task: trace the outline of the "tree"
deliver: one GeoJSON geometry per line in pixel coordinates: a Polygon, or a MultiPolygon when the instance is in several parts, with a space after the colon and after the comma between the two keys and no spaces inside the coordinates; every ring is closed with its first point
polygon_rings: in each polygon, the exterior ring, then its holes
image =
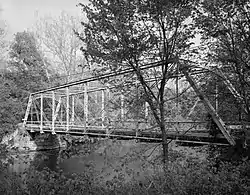
{"type": "Polygon", "coordinates": [[[0,141],[2,137],[4,134],[14,131],[17,123],[20,122],[24,113],[23,111],[24,111],[22,107],[23,103],[16,95],[18,88],[13,81],[5,77],[6,72],[2,72],[2,74],[0,78],[0,122],[1,126],[0,131],[0,141]]]}
{"type": "Polygon", "coordinates": [[[203,43],[206,48],[207,54],[204,56],[206,63],[214,64],[223,71],[227,78],[230,80],[234,87],[239,93],[241,97],[239,103],[235,103],[238,108],[238,112],[244,112],[242,119],[250,121],[249,92],[250,60],[249,56],[250,56],[250,2],[245,0],[238,1],[234,0],[229,1],[223,0],[214,1],[206,0],[200,3],[196,13],[197,13],[196,22],[197,26],[201,31],[203,43]]]}
{"type": "Polygon", "coordinates": [[[80,24],[80,19],[76,17],[71,16],[65,12],[61,12],[61,15],[57,18],[50,16],[46,16],[42,18],[36,23],[36,29],[34,29],[36,36],[40,43],[41,48],[43,48],[44,53],[48,60],[52,65],[52,67],[62,74],[66,75],[66,81],[68,82],[72,80],[78,76],[74,74],[81,73],[83,66],[84,68],[84,63],[80,54],[80,41],[75,34],[73,30],[80,30],[81,25],[80,24]],[[82,67],[78,66],[81,65],[82,67]]]}
{"type": "Polygon", "coordinates": [[[80,4],[83,11],[87,16],[88,22],[82,22],[85,30],[84,36],[78,33],[78,35],[84,43],[82,49],[89,63],[99,70],[106,71],[113,71],[128,67],[132,68],[143,90],[145,100],[149,105],[156,122],[162,133],[164,162],[167,164],[168,160],[168,143],[166,134],[165,119],[166,110],[165,107],[166,102],[165,89],[167,82],[172,74],[177,70],[178,59],[182,57],[188,52],[191,45],[190,39],[194,37],[194,32],[190,21],[190,17],[192,12],[192,1],[174,0],[167,1],[163,0],[156,0],[152,1],[146,0],[142,1],[130,0],[125,1],[97,0],[91,0],[89,6],[80,4]],[[146,71],[142,71],[140,67],[151,62],[159,62],[159,67],[146,71]],[[153,89],[147,79],[154,77],[157,84],[153,89]]]}
{"type": "Polygon", "coordinates": [[[39,51],[37,46],[36,41],[32,33],[28,32],[21,32],[16,34],[12,43],[9,49],[9,58],[7,62],[6,61],[7,66],[1,69],[0,84],[0,115],[1,119],[0,121],[1,127],[0,138],[5,134],[14,131],[17,123],[21,122],[21,120],[24,116],[28,98],[29,93],[43,88],[46,86],[48,80],[47,77],[40,51],[39,51]]]}
{"type": "Polygon", "coordinates": [[[23,31],[25,32],[20,32],[16,33],[13,41],[10,47],[9,55],[8,68],[9,69],[5,70],[2,76],[4,80],[8,83],[12,83],[11,87],[16,89],[12,91],[11,96],[13,100],[18,101],[21,106],[22,110],[19,115],[23,117],[27,104],[28,97],[30,92],[34,92],[43,89],[48,86],[48,79],[43,61],[42,56],[38,48],[36,40],[33,34],[30,32],[23,31]]]}
{"type": "MultiPolygon", "coordinates": [[[[2,69],[6,67],[6,63],[8,50],[8,41],[6,39],[6,35],[7,29],[5,25],[2,29],[0,26],[0,67],[2,69]]],[[[1,25],[1,19],[0,21],[0,25],[1,25]]]]}
{"type": "Polygon", "coordinates": [[[13,43],[11,45],[9,53],[10,58],[9,63],[9,69],[11,70],[10,79],[14,79],[16,84],[20,87],[20,89],[28,93],[39,90],[39,89],[43,89],[48,81],[46,70],[43,60],[42,55],[38,48],[36,40],[33,33],[24,31],[25,32],[20,32],[16,33],[13,43]]]}

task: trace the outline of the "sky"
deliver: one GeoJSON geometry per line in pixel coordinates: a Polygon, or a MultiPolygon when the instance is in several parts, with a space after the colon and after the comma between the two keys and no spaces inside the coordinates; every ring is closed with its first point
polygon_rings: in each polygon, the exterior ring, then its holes
{"type": "Polygon", "coordinates": [[[12,35],[17,32],[21,32],[27,29],[31,29],[37,19],[45,15],[59,15],[63,10],[73,15],[80,15],[81,13],[80,7],[75,6],[79,3],[87,4],[89,0],[0,0],[0,20],[2,20],[0,23],[0,27],[3,26],[4,22],[8,25],[8,33],[12,35]]]}
{"type": "MultiPolygon", "coordinates": [[[[28,29],[32,29],[32,27],[39,18],[47,15],[59,15],[63,11],[65,11],[72,15],[79,15],[85,18],[81,14],[81,9],[76,5],[80,3],[88,4],[88,0],[0,0],[0,29],[7,23],[7,31],[8,35],[7,37],[11,39],[12,35],[18,32],[22,32],[28,29]]],[[[199,38],[195,38],[195,42],[199,44],[199,38]]]]}

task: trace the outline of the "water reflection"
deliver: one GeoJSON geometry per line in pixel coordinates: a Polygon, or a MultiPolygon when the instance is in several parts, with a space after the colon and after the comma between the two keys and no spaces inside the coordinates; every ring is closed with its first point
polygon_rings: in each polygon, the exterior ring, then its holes
{"type": "Polygon", "coordinates": [[[58,171],[57,160],[59,156],[59,150],[52,150],[50,151],[43,151],[23,152],[18,152],[14,153],[14,152],[9,154],[5,157],[1,159],[2,163],[8,166],[9,171],[22,174],[23,173],[29,170],[31,167],[36,170],[39,171],[43,170],[45,167],[51,169],[49,170],[58,171]]]}
{"type": "Polygon", "coordinates": [[[140,179],[146,175],[150,175],[155,169],[155,159],[160,161],[160,158],[154,158],[160,155],[160,147],[156,151],[155,148],[156,144],[141,143],[137,143],[134,141],[124,141],[102,140],[95,143],[87,143],[62,150],[32,152],[26,153],[11,154],[3,160],[8,163],[10,172],[23,173],[30,170],[42,171],[46,167],[53,171],[57,171],[62,170],[64,174],[79,173],[90,173],[94,177],[96,181],[100,181],[105,182],[114,178],[122,179],[124,182],[129,181],[134,178],[140,179]]]}
{"type": "Polygon", "coordinates": [[[42,171],[45,167],[48,168],[53,171],[58,171],[59,167],[57,162],[59,157],[60,151],[61,150],[50,150],[52,151],[37,152],[33,161],[31,164],[35,169],[35,170],[42,171]]]}

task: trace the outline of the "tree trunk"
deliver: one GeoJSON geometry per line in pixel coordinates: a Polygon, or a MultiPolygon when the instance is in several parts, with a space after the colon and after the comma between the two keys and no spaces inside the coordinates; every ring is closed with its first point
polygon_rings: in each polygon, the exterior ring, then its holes
{"type": "Polygon", "coordinates": [[[163,149],[163,160],[164,166],[167,170],[168,168],[169,155],[168,152],[168,141],[166,140],[167,141],[163,141],[162,145],[163,149]]]}
{"type": "Polygon", "coordinates": [[[165,126],[165,122],[163,121],[161,121],[161,125],[160,126],[162,134],[162,141],[163,155],[164,171],[168,169],[169,155],[168,150],[168,146],[169,144],[167,138],[165,126]]]}

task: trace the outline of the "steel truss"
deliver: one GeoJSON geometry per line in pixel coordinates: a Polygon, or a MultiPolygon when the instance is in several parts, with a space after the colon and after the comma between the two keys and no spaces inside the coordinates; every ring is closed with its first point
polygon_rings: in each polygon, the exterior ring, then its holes
{"type": "MultiPolygon", "coordinates": [[[[59,86],[50,88],[30,94],[25,116],[23,120],[23,125],[27,130],[34,131],[39,131],[40,133],[49,132],[53,134],[60,133],[83,135],[92,135],[114,137],[134,138],[150,140],[161,140],[161,134],[156,126],[149,121],[152,116],[149,110],[149,106],[145,101],[141,99],[142,104],[136,106],[132,108],[128,106],[128,97],[126,97],[124,92],[120,91],[114,86],[110,86],[102,84],[98,81],[134,72],[132,68],[100,75],[99,75],[76,81],[59,86]]],[[[191,71],[184,65],[180,64],[179,68],[181,73],[171,75],[169,78],[176,79],[177,93],[178,97],[178,79],[184,77],[189,83],[201,100],[221,131],[223,135],[221,139],[225,138],[230,145],[235,145],[235,140],[230,134],[229,128],[225,124],[204,94],[200,91],[191,75],[203,73],[209,71],[195,68],[195,71],[191,71]]],[[[201,122],[189,121],[185,122],[175,121],[166,121],[169,139],[179,139],[189,141],[187,137],[182,137],[185,135],[192,137],[196,137],[192,142],[209,142],[209,135],[206,130],[206,122],[201,122]]],[[[162,61],[145,65],[139,68],[142,70],[147,70],[162,65],[162,61]]],[[[157,78],[149,80],[153,85],[157,78]]],[[[137,90],[139,83],[135,83],[135,89],[137,90]]],[[[136,101],[139,101],[141,97],[136,96],[136,101]]],[[[230,89],[237,94],[234,89],[230,89]]]]}

